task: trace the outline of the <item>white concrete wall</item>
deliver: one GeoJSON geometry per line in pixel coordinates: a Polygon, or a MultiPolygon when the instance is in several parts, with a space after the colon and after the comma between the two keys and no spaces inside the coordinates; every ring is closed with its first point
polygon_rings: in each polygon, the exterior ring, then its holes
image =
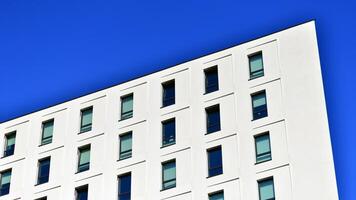
{"type": "Polygon", "coordinates": [[[310,22],[258,39],[161,71],[70,101],[0,124],[0,146],[4,143],[4,134],[17,130],[15,155],[0,159],[0,171],[12,168],[12,174],[10,194],[0,198],[6,200],[21,199],[30,200],[45,196],[50,200],[74,199],[74,188],[89,183],[89,200],[105,199],[110,200],[117,200],[117,175],[132,172],[132,200],[164,199],[179,200],[207,200],[209,193],[223,189],[226,200],[258,200],[257,180],[272,176],[274,180],[276,199],[290,200],[309,199],[334,200],[338,199],[320,68],[314,22],[310,22]],[[271,134],[272,161],[255,165],[254,136],[267,131],[271,134]],[[207,178],[207,148],[222,145],[224,175],[207,178]],[[177,174],[177,187],[166,191],[161,191],[161,162],[176,158],[177,174]],[[252,121],[251,101],[250,94],[261,90],[266,90],[268,106],[268,117],[258,120],[252,121]],[[221,131],[206,136],[205,107],[220,104],[221,122],[221,131]],[[248,62],[247,55],[259,51],[263,51],[265,76],[254,80],[249,80],[248,62]],[[176,117],[176,144],[165,148],[161,148],[161,121],[176,117]],[[118,135],[133,130],[133,156],[129,159],[118,161],[118,135]],[[219,91],[204,95],[204,69],[218,64],[219,80],[219,91]],[[175,78],[176,94],[176,104],[165,108],[161,108],[162,89],[161,83],[175,78]],[[51,155],[50,179],[48,183],[36,187],[37,160],[51,155]],[[91,143],[91,157],[90,170],[76,174],[77,156],[77,148],[91,143]],[[134,109],[133,118],[120,122],[120,97],[130,93],[134,93],[134,109]],[[79,135],[80,109],[93,105],[93,127],[91,131],[79,135]],[[55,118],[53,143],[39,147],[41,134],[41,121],[55,118]]]}

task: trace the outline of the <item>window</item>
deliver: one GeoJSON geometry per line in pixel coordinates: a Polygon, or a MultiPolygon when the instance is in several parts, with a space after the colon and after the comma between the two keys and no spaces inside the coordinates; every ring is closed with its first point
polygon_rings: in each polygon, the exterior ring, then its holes
{"type": "Polygon", "coordinates": [[[15,147],[16,133],[17,132],[12,132],[5,135],[5,145],[4,154],[3,158],[4,157],[10,156],[14,154],[15,147]]]}
{"type": "Polygon", "coordinates": [[[205,78],[205,92],[206,94],[209,93],[219,90],[218,72],[217,66],[215,66],[204,70],[205,78]]]}
{"type": "Polygon", "coordinates": [[[223,169],[222,154],[221,146],[220,146],[207,150],[208,156],[208,177],[210,177],[222,174],[223,173],[223,169]]]}
{"type": "Polygon", "coordinates": [[[76,193],[76,200],[87,200],[88,198],[88,185],[84,185],[86,186],[82,186],[75,189],[76,193]]]}
{"type": "Polygon", "coordinates": [[[48,144],[52,142],[53,132],[54,121],[53,119],[42,123],[42,132],[41,145],[43,145],[48,144]]]}
{"type": "Polygon", "coordinates": [[[266,117],[268,116],[267,107],[266,95],[265,91],[263,91],[252,95],[251,97],[252,97],[253,115],[253,120],[256,120],[261,118],[266,117]]]}
{"type": "Polygon", "coordinates": [[[175,81],[173,80],[166,82],[162,84],[163,91],[162,106],[163,107],[164,107],[175,104],[175,81]]]}
{"type": "Polygon", "coordinates": [[[222,130],[221,129],[220,124],[220,112],[219,105],[215,105],[208,108],[206,108],[206,116],[207,132],[208,134],[211,133],[222,130]]]}
{"type": "Polygon", "coordinates": [[[50,157],[38,161],[38,175],[37,182],[38,186],[40,184],[47,183],[49,181],[50,165],[50,157]]]}
{"type": "Polygon", "coordinates": [[[255,137],[255,141],[256,157],[256,163],[259,163],[271,160],[272,159],[271,154],[270,139],[269,134],[264,134],[255,137]]]}
{"type": "Polygon", "coordinates": [[[174,160],[169,161],[164,163],[162,163],[162,190],[168,189],[176,187],[176,161],[174,160]]]}
{"type": "Polygon", "coordinates": [[[123,97],[121,97],[121,120],[123,120],[128,119],[133,117],[133,94],[130,94],[123,97]]]}
{"type": "Polygon", "coordinates": [[[261,180],[263,181],[258,181],[259,195],[259,199],[262,200],[275,200],[274,187],[273,178],[268,178],[270,179],[261,180]]]}
{"type": "Polygon", "coordinates": [[[175,144],[175,118],[173,118],[162,122],[162,147],[170,145],[175,144]]]}
{"type": "Polygon", "coordinates": [[[131,174],[126,174],[118,177],[118,199],[121,200],[130,200],[131,198],[131,174]]]}
{"type": "Polygon", "coordinates": [[[263,52],[258,52],[260,53],[253,54],[248,57],[249,59],[250,77],[250,79],[253,79],[264,76],[263,62],[262,53],[263,52]]]}
{"type": "Polygon", "coordinates": [[[11,170],[9,170],[1,172],[0,177],[0,196],[6,195],[9,194],[10,188],[11,176],[11,172],[12,174],[11,170]]]}
{"type": "Polygon", "coordinates": [[[37,199],[35,200],[47,200],[47,197],[42,197],[37,199]]]}
{"type": "Polygon", "coordinates": [[[92,121],[93,107],[88,107],[90,108],[86,108],[82,110],[81,111],[81,120],[80,133],[84,132],[89,131],[92,129],[92,121]]]}
{"type": "Polygon", "coordinates": [[[222,191],[218,191],[220,192],[215,192],[211,194],[209,194],[209,200],[224,200],[224,192],[222,191]]]}
{"type": "Polygon", "coordinates": [[[123,134],[119,136],[120,145],[120,149],[119,158],[120,160],[124,159],[129,158],[132,156],[132,132],[128,132],[128,133],[123,134]]]}
{"type": "Polygon", "coordinates": [[[90,145],[83,147],[79,149],[79,157],[78,168],[78,172],[81,172],[89,170],[90,164],[90,145]]]}

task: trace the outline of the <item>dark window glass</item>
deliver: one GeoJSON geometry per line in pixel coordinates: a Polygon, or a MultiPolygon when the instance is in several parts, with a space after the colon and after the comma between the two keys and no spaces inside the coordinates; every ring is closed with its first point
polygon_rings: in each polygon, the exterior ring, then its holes
{"type": "Polygon", "coordinates": [[[217,66],[216,66],[209,68],[205,70],[204,69],[205,79],[205,93],[210,93],[219,90],[218,72],[217,66]]]}
{"type": "Polygon", "coordinates": [[[90,164],[90,146],[86,146],[79,149],[79,157],[78,168],[78,172],[81,172],[89,170],[90,164]]]}
{"type": "Polygon", "coordinates": [[[164,107],[175,104],[175,81],[173,80],[167,82],[162,84],[163,92],[162,106],[164,107]]]}
{"type": "Polygon", "coordinates": [[[131,94],[121,97],[121,120],[123,120],[128,119],[133,117],[133,94],[131,94]]]}
{"type": "Polygon", "coordinates": [[[124,159],[129,158],[132,156],[132,132],[130,132],[119,136],[120,144],[120,151],[119,158],[120,160],[124,159]]]}
{"type": "Polygon", "coordinates": [[[259,199],[262,200],[275,200],[274,187],[273,178],[268,178],[270,179],[261,180],[263,181],[258,181],[259,195],[259,199]]]}
{"type": "Polygon", "coordinates": [[[252,99],[253,113],[253,120],[256,120],[261,118],[266,117],[268,116],[267,107],[266,95],[265,91],[263,91],[252,95],[252,99]]]}
{"type": "Polygon", "coordinates": [[[46,183],[49,181],[50,165],[50,158],[46,158],[44,159],[39,161],[38,168],[38,175],[37,184],[41,184],[46,183]]]}
{"type": "Polygon", "coordinates": [[[210,177],[218,175],[223,173],[223,168],[222,155],[221,146],[220,146],[208,150],[208,176],[210,177]]]}
{"type": "Polygon", "coordinates": [[[272,159],[271,154],[270,139],[269,134],[263,134],[265,135],[260,135],[255,137],[255,141],[256,157],[256,163],[259,163],[271,160],[272,159]]]}
{"type": "Polygon", "coordinates": [[[168,189],[176,187],[176,164],[175,160],[173,160],[163,163],[162,164],[162,190],[168,189]]]}
{"type": "Polygon", "coordinates": [[[47,200],[47,197],[42,197],[37,199],[35,200],[47,200]]]}
{"type": "Polygon", "coordinates": [[[84,185],[86,186],[82,186],[78,188],[76,188],[76,200],[87,200],[88,198],[88,185],[84,185]]]}
{"type": "Polygon", "coordinates": [[[12,132],[10,133],[5,135],[5,142],[4,157],[10,156],[14,154],[15,147],[16,133],[17,132],[12,132]]]}
{"type": "Polygon", "coordinates": [[[264,76],[263,61],[262,52],[258,52],[260,53],[254,54],[249,56],[249,61],[250,75],[250,79],[258,78],[259,77],[264,76]]]}
{"type": "Polygon", "coordinates": [[[215,192],[211,194],[209,194],[209,200],[224,200],[224,192],[222,191],[218,191],[220,192],[215,192]]]}
{"type": "Polygon", "coordinates": [[[1,172],[0,177],[0,196],[6,195],[9,194],[10,189],[11,177],[11,170],[9,170],[1,172]]]}
{"type": "Polygon", "coordinates": [[[162,146],[167,146],[173,144],[175,144],[175,120],[174,118],[172,119],[167,120],[163,122],[162,123],[162,146]]]}
{"type": "Polygon", "coordinates": [[[53,133],[54,121],[53,119],[42,123],[42,132],[41,145],[43,145],[51,143],[52,141],[53,133]]]}
{"type": "Polygon", "coordinates": [[[217,105],[207,108],[206,107],[206,112],[207,118],[206,116],[207,123],[206,121],[207,127],[207,133],[211,133],[222,130],[221,129],[220,124],[220,112],[219,105],[217,105]]]}
{"type": "Polygon", "coordinates": [[[91,107],[87,108],[86,108],[82,110],[81,111],[81,123],[80,130],[81,134],[83,132],[90,131],[92,128],[92,122],[93,108],[91,107]]]}
{"type": "Polygon", "coordinates": [[[118,199],[121,200],[130,200],[131,198],[131,174],[127,174],[125,175],[119,176],[118,181],[118,199]]]}

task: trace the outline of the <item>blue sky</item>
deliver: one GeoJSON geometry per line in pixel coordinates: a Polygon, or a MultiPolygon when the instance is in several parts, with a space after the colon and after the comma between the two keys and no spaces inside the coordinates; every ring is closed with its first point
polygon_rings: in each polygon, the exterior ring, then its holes
{"type": "Polygon", "coordinates": [[[354,73],[356,68],[351,59],[356,56],[356,16],[351,1],[337,4],[319,0],[315,1],[300,0],[294,3],[283,1],[249,1],[242,2],[238,1],[189,1],[185,0],[175,1],[123,1],[89,0],[83,1],[69,0],[1,0],[0,6],[0,122],[42,108],[142,75],[228,47],[311,19],[316,19],[319,46],[330,126],[340,199],[351,199],[356,196],[355,149],[356,132],[354,128],[356,110],[352,100],[355,95],[356,88],[354,73]]]}

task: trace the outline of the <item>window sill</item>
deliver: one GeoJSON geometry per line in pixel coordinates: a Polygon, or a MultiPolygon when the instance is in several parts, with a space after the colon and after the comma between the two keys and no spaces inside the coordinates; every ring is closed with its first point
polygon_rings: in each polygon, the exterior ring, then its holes
{"type": "Polygon", "coordinates": [[[89,171],[89,169],[87,170],[82,171],[78,171],[74,174],[78,174],[89,171]]]}
{"type": "Polygon", "coordinates": [[[52,144],[52,142],[51,143],[41,144],[37,146],[39,147],[45,146],[51,144],[52,144]]]}
{"type": "Polygon", "coordinates": [[[11,154],[13,155],[3,156],[0,158],[1,159],[13,156],[15,154],[11,154]]]}
{"type": "Polygon", "coordinates": [[[123,119],[119,119],[118,122],[120,122],[133,118],[133,116],[128,118],[123,119]]]}
{"type": "Polygon", "coordinates": [[[160,149],[164,149],[163,148],[171,146],[176,144],[176,142],[172,143],[164,145],[161,146],[160,149]]]}
{"type": "Polygon", "coordinates": [[[262,119],[268,117],[268,115],[260,118],[250,120],[252,121],[250,122],[256,121],[260,119],[262,119]]]}
{"type": "Polygon", "coordinates": [[[49,182],[44,182],[46,183],[38,183],[34,185],[35,187],[41,185],[43,185],[49,182]]]}
{"type": "Polygon", "coordinates": [[[214,175],[210,176],[205,177],[208,179],[213,177],[217,177],[218,176],[223,175],[223,173],[214,175]]]}
{"type": "Polygon", "coordinates": [[[264,74],[259,76],[253,77],[251,79],[251,77],[247,80],[249,81],[260,78],[266,76],[264,74]]]}
{"type": "Polygon", "coordinates": [[[125,158],[121,158],[117,159],[117,162],[125,160],[132,158],[132,156],[125,158]]]}
{"type": "Polygon", "coordinates": [[[81,131],[77,134],[79,135],[83,133],[85,133],[93,130],[91,129],[89,130],[81,131]]]}
{"type": "Polygon", "coordinates": [[[255,162],[255,166],[256,165],[264,163],[271,161],[272,161],[272,157],[271,159],[259,162],[255,162]]]}
{"type": "Polygon", "coordinates": [[[161,189],[160,192],[166,191],[171,189],[176,188],[176,186],[172,186],[172,187],[161,189]]]}
{"type": "Polygon", "coordinates": [[[211,132],[205,133],[205,135],[209,135],[214,133],[222,131],[220,130],[222,129],[211,132]]]}

